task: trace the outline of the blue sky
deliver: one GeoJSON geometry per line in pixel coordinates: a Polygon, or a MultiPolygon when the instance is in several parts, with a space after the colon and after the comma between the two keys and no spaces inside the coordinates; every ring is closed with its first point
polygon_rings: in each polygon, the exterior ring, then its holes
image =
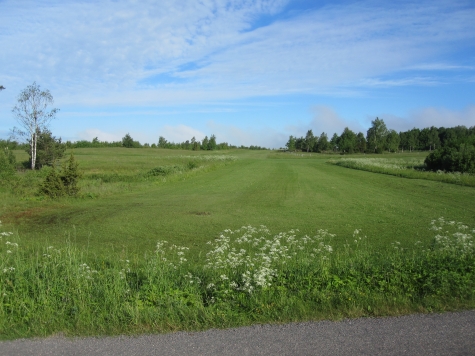
{"type": "Polygon", "coordinates": [[[431,126],[475,126],[475,4],[474,0],[388,1],[294,1],[276,0],[88,1],[0,0],[0,82],[6,89],[0,93],[0,138],[7,138],[11,128],[17,125],[11,111],[21,90],[35,81],[44,89],[49,89],[60,112],[51,124],[53,134],[67,140],[92,139],[119,140],[127,133],[140,142],[155,143],[161,135],[174,142],[215,134],[219,142],[278,148],[284,146],[289,135],[303,136],[309,128],[316,133],[340,134],[345,127],[365,133],[374,117],[382,118],[388,127],[398,131],[431,126]]]}

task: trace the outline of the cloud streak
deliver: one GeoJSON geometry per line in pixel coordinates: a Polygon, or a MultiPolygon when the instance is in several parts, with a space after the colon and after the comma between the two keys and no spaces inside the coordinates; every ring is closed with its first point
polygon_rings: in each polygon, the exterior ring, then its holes
{"type": "MultiPolygon", "coordinates": [[[[131,1],[79,2],[21,2],[5,1],[2,6],[8,10],[0,16],[0,46],[10,49],[0,60],[4,74],[0,79],[13,82],[13,88],[22,86],[33,78],[41,81],[53,91],[60,92],[57,100],[63,104],[110,105],[159,105],[210,100],[225,100],[266,95],[282,95],[296,93],[326,93],[350,87],[373,87],[381,81],[378,77],[420,65],[436,71],[458,66],[426,63],[435,54],[449,50],[456,43],[475,40],[475,8],[444,1],[429,2],[424,6],[409,2],[388,7],[379,6],[369,0],[346,6],[336,5],[310,10],[284,19],[276,19],[266,26],[253,27],[259,17],[276,15],[288,5],[286,1],[170,1],[136,3],[131,1]]],[[[384,86],[425,84],[426,80],[416,76],[402,80],[386,80],[384,86]]]]}

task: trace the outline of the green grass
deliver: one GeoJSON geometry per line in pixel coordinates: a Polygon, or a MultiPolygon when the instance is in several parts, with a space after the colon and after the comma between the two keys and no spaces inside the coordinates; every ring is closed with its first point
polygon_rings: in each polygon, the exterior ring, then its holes
{"type": "Polygon", "coordinates": [[[423,179],[436,181],[466,186],[475,187],[475,175],[467,173],[436,171],[438,172],[427,171],[424,161],[425,157],[421,157],[421,153],[415,153],[413,154],[391,155],[384,158],[374,156],[353,158],[355,157],[347,157],[336,159],[335,158],[328,161],[329,163],[344,167],[378,173],[392,175],[400,177],[416,179],[423,179]]]}
{"type": "MultiPolygon", "coordinates": [[[[404,288],[398,287],[398,302],[388,300],[390,292],[373,290],[365,301],[350,295],[354,303],[328,302],[339,298],[330,293],[325,300],[318,290],[337,282],[333,276],[349,281],[353,278],[353,286],[360,286],[366,274],[378,272],[362,269],[355,278],[348,275],[355,265],[365,266],[374,262],[384,280],[393,257],[391,243],[398,241],[401,247],[412,251],[417,240],[427,247],[433,242],[434,232],[429,229],[430,221],[441,216],[475,227],[475,188],[422,179],[410,179],[345,168],[325,163],[335,155],[306,154],[298,155],[260,151],[237,150],[210,154],[216,156],[231,156],[237,159],[207,159],[210,153],[152,149],[115,149],[75,149],[75,155],[84,173],[81,196],[77,198],[46,199],[33,195],[45,172],[23,172],[19,183],[0,185],[0,217],[4,230],[14,232],[15,240],[23,250],[18,266],[33,275],[46,246],[71,252],[70,273],[78,273],[79,264],[85,263],[100,272],[96,284],[90,287],[123,302],[125,286],[120,287],[120,298],[107,288],[118,288],[117,274],[110,276],[125,267],[121,261],[130,260],[143,283],[151,286],[157,278],[148,267],[158,239],[189,248],[187,267],[177,272],[169,271],[159,299],[166,305],[186,305],[178,314],[162,315],[164,310],[140,309],[140,303],[147,303],[146,290],[138,290],[137,298],[124,302],[129,311],[116,309],[110,328],[106,327],[108,309],[120,307],[99,303],[78,319],[60,317],[67,311],[58,307],[58,296],[50,310],[61,310],[57,316],[36,316],[22,322],[23,314],[17,314],[16,335],[43,335],[60,331],[85,334],[156,330],[194,329],[274,321],[302,320],[311,318],[365,315],[391,315],[413,311],[441,310],[473,306],[473,286],[466,284],[467,276],[472,277],[473,261],[465,261],[457,289],[470,288],[463,296],[446,293],[438,297],[436,292],[421,291],[415,298],[407,296],[404,288]],[[315,236],[317,229],[325,229],[336,235],[331,242],[335,255],[331,274],[315,275],[309,272],[319,266],[297,262],[290,268],[279,270],[280,289],[268,291],[241,308],[233,298],[227,308],[208,305],[203,289],[194,289],[187,284],[185,276],[188,271],[204,280],[216,280],[217,276],[203,270],[206,254],[211,248],[206,242],[215,239],[226,229],[235,230],[244,225],[266,225],[273,233],[298,228],[301,235],[315,236]],[[358,261],[349,258],[345,246],[352,241],[354,229],[361,230],[361,236],[367,236],[367,254],[358,261]],[[147,176],[148,172],[156,167],[182,167],[165,176],[147,176]],[[31,329],[32,321],[41,318],[59,320],[43,328],[31,329]],[[298,292],[303,283],[313,287],[307,294],[298,292]],[[95,325],[91,317],[100,311],[102,315],[95,325]],[[186,169],[189,162],[195,162],[198,168],[186,169]],[[304,298],[314,301],[305,305],[304,298]],[[163,318],[153,323],[160,314],[163,318]]],[[[398,261],[414,271],[414,256],[409,252],[398,261]]],[[[443,262],[437,262],[431,273],[448,269],[443,262]]],[[[356,293],[357,288],[348,288],[345,293],[356,293]]],[[[58,260],[57,266],[66,264],[65,260],[58,260]]],[[[7,337],[16,337],[12,330],[7,337]]]]}
{"type": "Polygon", "coordinates": [[[170,177],[136,181],[105,183],[87,179],[87,175],[117,171],[123,176],[138,176],[155,167],[180,162],[165,157],[183,155],[182,151],[165,150],[127,149],[84,149],[75,153],[85,176],[82,199],[40,200],[21,200],[13,194],[3,193],[0,217],[6,226],[18,231],[21,238],[29,243],[62,243],[70,233],[78,246],[88,246],[98,253],[110,253],[117,250],[140,254],[153,248],[157,239],[166,239],[199,251],[205,242],[227,228],[233,229],[248,224],[256,226],[263,224],[276,231],[285,231],[291,228],[298,228],[309,235],[319,228],[327,229],[337,234],[336,243],[341,245],[357,229],[361,229],[375,245],[383,246],[390,241],[397,240],[410,245],[414,239],[427,239],[432,237],[423,224],[439,216],[475,224],[475,189],[426,180],[406,179],[344,168],[327,164],[328,156],[313,155],[310,160],[293,157],[274,159],[272,153],[235,151],[227,154],[239,157],[236,161],[212,164],[201,169],[170,177]],[[91,191],[94,198],[87,198],[91,191]]]}
{"type": "Polygon", "coordinates": [[[391,247],[376,250],[355,230],[352,241],[339,250],[334,250],[331,244],[332,234],[321,229],[314,237],[302,236],[296,230],[273,235],[263,225],[259,228],[245,227],[234,231],[228,230],[214,240],[201,265],[186,260],[188,249],[160,241],[156,248],[140,259],[90,258],[87,251],[76,248],[69,243],[59,249],[49,246],[36,250],[17,244],[15,235],[5,234],[0,239],[0,339],[30,336],[45,336],[60,332],[70,335],[95,335],[125,333],[160,332],[246,325],[258,322],[283,322],[321,318],[396,315],[403,313],[441,311],[475,307],[475,263],[473,233],[467,226],[439,219],[432,224],[432,228],[453,231],[440,233],[429,247],[417,243],[410,249],[403,249],[396,243],[391,247]]]}

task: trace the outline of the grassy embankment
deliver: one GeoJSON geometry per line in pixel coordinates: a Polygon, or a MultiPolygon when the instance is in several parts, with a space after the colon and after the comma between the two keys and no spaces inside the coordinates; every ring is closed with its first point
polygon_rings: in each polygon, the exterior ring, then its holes
{"type": "MultiPolygon", "coordinates": [[[[84,172],[82,198],[53,200],[32,199],[33,186],[41,173],[27,172],[14,190],[3,185],[1,213],[4,231],[14,231],[14,235],[2,237],[1,261],[3,294],[0,298],[0,330],[2,338],[56,333],[91,334],[196,329],[264,322],[367,315],[391,315],[415,311],[446,310],[474,306],[474,255],[466,252],[474,233],[459,226],[459,235],[449,235],[456,246],[446,241],[434,243],[435,230],[429,230],[431,220],[443,216],[448,221],[462,221],[469,226],[475,226],[475,189],[432,181],[400,178],[347,169],[325,163],[329,157],[318,155],[297,156],[264,152],[236,151],[224,153],[237,159],[190,158],[209,154],[167,150],[125,149],[85,149],[74,152],[84,172]],[[232,234],[229,230],[213,246],[206,245],[227,229],[235,230],[244,225],[265,225],[274,233],[251,232],[253,244],[235,239],[249,233],[244,230],[232,234]],[[147,172],[158,167],[176,167],[168,176],[148,176],[147,172]],[[159,240],[190,249],[156,247],[159,240]],[[226,250],[227,245],[236,246],[235,252],[226,250]]],[[[454,229],[458,227],[439,222],[454,229]]]]}
{"type": "Polygon", "coordinates": [[[426,171],[424,161],[426,153],[420,152],[415,153],[397,154],[388,154],[385,158],[372,156],[366,157],[352,157],[334,158],[328,161],[329,163],[344,167],[372,172],[385,174],[414,179],[423,179],[461,185],[475,187],[475,175],[467,173],[436,171],[438,172],[426,171]]]}

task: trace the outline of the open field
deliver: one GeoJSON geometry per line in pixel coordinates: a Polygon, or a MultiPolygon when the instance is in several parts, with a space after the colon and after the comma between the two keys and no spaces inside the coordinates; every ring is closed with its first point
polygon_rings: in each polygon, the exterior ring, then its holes
{"type": "Polygon", "coordinates": [[[122,249],[141,254],[152,249],[159,238],[192,248],[202,249],[204,243],[226,229],[234,229],[244,225],[265,225],[273,231],[286,231],[296,227],[304,234],[312,234],[317,229],[327,229],[337,235],[335,243],[340,244],[350,238],[355,229],[361,229],[374,245],[385,245],[395,240],[411,245],[417,239],[426,241],[432,236],[427,227],[431,220],[440,217],[475,225],[475,189],[426,180],[406,179],[333,166],[326,163],[329,157],[314,154],[309,158],[258,151],[235,151],[224,154],[238,159],[206,165],[203,169],[167,177],[139,178],[153,167],[177,164],[187,164],[190,158],[178,158],[191,153],[172,150],[132,149],[82,149],[74,152],[84,172],[83,189],[84,198],[53,200],[20,199],[12,194],[2,193],[0,216],[4,226],[18,231],[21,239],[28,243],[63,243],[68,233],[78,245],[91,247],[96,253],[122,249]],[[118,176],[116,182],[104,183],[99,179],[89,179],[88,175],[118,176]]]}
{"type": "Polygon", "coordinates": [[[474,306],[474,271],[472,230],[475,226],[475,188],[427,180],[411,179],[344,168],[326,163],[331,156],[312,154],[296,155],[266,151],[194,152],[165,150],[117,149],[77,149],[74,154],[84,172],[81,197],[52,200],[34,197],[35,185],[41,180],[42,172],[24,172],[19,186],[2,185],[0,213],[1,229],[15,233],[2,239],[19,245],[3,245],[1,251],[5,282],[24,297],[25,303],[14,307],[4,293],[2,316],[6,324],[1,326],[3,337],[42,335],[60,331],[84,334],[177,330],[249,324],[255,322],[281,321],[368,315],[393,315],[414,311],[448,310],[474,306]],[[64,281],[53,265],[78,283],[64,296],[67,286],[49,285],[45,276],[64,281]],[[448,240],[435,241],[434,224],[454,229],[455,246],[448,240]],[[35,292],[51,302],[51,310],[41,305],[44,315],[29,315],[26,310],[35,310],[35,292]],[[43,279],[34,293],[26,275],[34,276],[45,257],[43,279]],[[224,245],[235,247],[234,262],[221,262],[230,256],[221,254],[224,245]],[[245,245],[242,235],[255,242],[245,245]],[[456,228],[468,230],[459,236],[456,228]],[[281,262],[288,258],[292,261],[284,266],[281,262]],[[150,176],[151,169],[160,174],[150,176]],[[169,243],[157,246],[163,239],[169,243]],[[246,278],[247,270],[255,271],[246,278]]]}

